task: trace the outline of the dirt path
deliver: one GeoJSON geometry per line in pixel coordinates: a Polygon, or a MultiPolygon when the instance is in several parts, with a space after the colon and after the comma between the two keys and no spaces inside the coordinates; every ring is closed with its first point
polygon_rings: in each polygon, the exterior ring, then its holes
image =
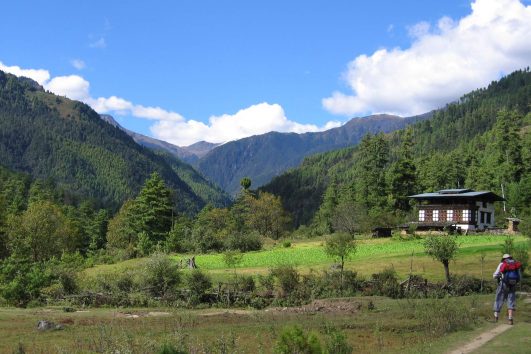
{"type": "Polygon", "coordinates": [[[498,335],[504,332],[513,326],[506,324],[501,324],[496,327],[492,329],[481,334],[475,338],[469,343],[459,348],[448,353],[449,354],[467,354],[472,352],[479,348],[498,335]]]}

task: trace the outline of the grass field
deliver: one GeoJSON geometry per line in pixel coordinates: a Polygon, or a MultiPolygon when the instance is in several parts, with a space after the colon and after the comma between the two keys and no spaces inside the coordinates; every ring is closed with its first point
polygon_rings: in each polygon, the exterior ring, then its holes
{"type": "MultiPolygon", "coordinates": [[[[191,352],[200,353],[270,353],[281,331],[287,326],[299,325],[306,331],[314,331],[324,342],[326,330],[332,327],[342,330],[355,353],[443,353],[457,347],[495,325],[488,320],[491,315],[492,295],[483,295],[452,299],[464,306],[472,307],[480,319],[474,326],[451,333],[432,333],[425,328],[426,322],[415,315],[418,307],[428,311],[432,300],[395,300],[379,297],[365,297],[319,300],[319,309],[302,309],[238,310],[211,309],[199,310],[179,310],[170,308],[152,309],[86,309],[79,312],[65,313],[59,308],[18,309],[6,308],[0,309],[0,353],[11,353],[21,345],[27,353],[155,353],[163,343],[171,343],[177,347],[181,345],[191,352]],[[36,331],[36,322],[42,318],[65,325],[65,329],[60,331],[40,332],[36,331]],[[375,309],[369,310],[369,301],[375,305],[375,309]]],[[[524,353],[528,346],[521,346],[529,342],[528,334],[531,329],[531,305],[520,298],[516,324],[503,336],[486,345],[487,353],[501,352],[524,353]]]]}
{"type": "MultiPolygon", "coordinates": [[[[163,343],[169,343],[195,353],[270,353],[280,333],[286,326],[299,325],[306,331],[314,331],[325,343],[327,330],[332,327],[341,330],[356,353],[444,353],[457,347],[495,325],[490,322],[493,295],[480,295],[452,299],[457,306],[463,306],[478,315],[479,321],[454,332],[442,334],[428,331],[427,327],[439,318],[433,318],[431,311],[438,304],[429,299],[417,300],[396,300],[380,297],[359,297],[319,300],[305,307],[258,310],[240,309],[214,309],[193,310],[173,308],[150,308],[146,309],[124,308],[89,308],[70,313],[56,307],[31,309],[0,308],[0,353],[13,353],[20,346],[27,353],[146,353],[157,352],[163,343]],[[37,321],[43,319],[66,325],[65,330],[40,333],[36,329],[37,321]],[[423,317],[420,309],[429,315],[423,317]]],[[[358,241],[357,253],[347,262],[346,267],[356,271],[364,278],[391,265],[402,279],[411,271],[432,280],[443,280],[443,266],[424,254],[422,240],[368,239],[358,241]]],[[[288,264],[295,266],[302,273],[312,270],[328,269],[333,262],[323,251],[323,240],[293,241],[291,247],[285,248],[280,245],[269,245],[265,250],[246,253],[237,268],[238,274],[265,274],[274,266],[288,264]]],[[[455,274],[483,275],[487,282],[500,259],[503,236],[480,235],[459,237],[460,249],[456,260],[450,264],[450,271],[455,274]]],[[[519,301],[516,325],[504,335],[488,343],[481,353],[499,352],[501,348],[509,348],[511,353],[526,353],[531,329],[531,305],[528,299],[519,301]]],[[[196,263],[216,281],[231,278],[234,270],[226,268],[222,254],[196,255],[196,263]]],[[[83,271],[82,280],[89,284],[91,279],[103,274],[111,275],[143,267],[147,259],[136,259],[109,265],[99,265],[83,271]]],[[[176,262],[195,255],[172,255],[176,262]]],[[[515,237],[515,243],[520,244],[528,241],[523,237],[515,237]]],[[[454,315],[463,312],[454,308],[454,315]]]]}
{"type": "MultiPolygon", "coordinates": [[[[406,241],[394,239],[369,239],[358,241],[357,251],[346,263],[346,268],[356,271],[362,276],[366,277],[387,267],[393,267],[400,277],[406,277],[411,270],[416,274],[435,280],[442,280],[444,275],[441,264],[424,254],[423,239],[417,239],[406,241]]],[[[335,261],[325,254],[322,240],[294,241],[290,248],[285,248],[280,245],[276,245],[264,250],[245,253],[241,263],[236,266],[238,274],[265,274],[272,268],[279,265],[293,265],[303,272],[311,270],[328,269],[335,261]]],[[[482,269],[481,254],[485,255],[483,266],[484,279],[490,279],[492,273],[499,262],[501,254],[501,247],[506,236],[486,235],[458,236],[460,247],[456,259],[450,266],[450,271],[455,274],[467,274],[481,277],[482,269]]],[[[207,271],[216,280],[222,280],[232,275],[232,270],[227,267],[223,260],[223,254],[215,254],[195,255],[196,263],[200,269],[207,271]]],[[[145,259],[135,259],[116,264],[108,265],[101,265],[85,270],[85,276],[91,278],[99,274],[122,272],[128,269],[134,269],[143,266],[145,259]]],[[[195,256],[190,254],[171,256],[177,261],[195,256]]],[[[526,238],[518,236],[514,239],[517,244],[526,242],[526,238]]]]}

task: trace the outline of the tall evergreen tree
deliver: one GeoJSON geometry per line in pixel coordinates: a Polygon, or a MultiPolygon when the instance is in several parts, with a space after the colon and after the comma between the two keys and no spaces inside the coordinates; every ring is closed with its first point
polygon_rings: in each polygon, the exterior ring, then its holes
{"type": "Polygon", "coordinates": [[[404,211],[410,210],[411,206],[408,196],[414,194],[417,188],[416,167],[413,158],[413,144],[412,129],[408,129],[401,135],[402,141],[398,155],[398,160],[392,164],[389,170],[389,181],[391,202],[395,208],[404,211]]]}
{"type": "Polygon", "coordinates": [[[154,172],[145,183],[136,200],[135,205],[135,212],[139,221],[140,231],[146,232],[150,239],[155,242],[163,240],[171,228],[172,224],[173,205],[172,200],[172,191],[166,187],[164,181],[158,173],[154,172]]]}

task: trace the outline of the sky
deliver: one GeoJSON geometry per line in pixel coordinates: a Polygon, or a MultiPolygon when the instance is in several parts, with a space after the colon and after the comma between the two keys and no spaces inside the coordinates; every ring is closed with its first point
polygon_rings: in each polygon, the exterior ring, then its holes
{"type": "Polygon", "coordinates": [[[201,141],[220,143],[271,131],[294,132],[322,131],[343,124],[353,118],[382,112],[407,116],[423,113],[442,106],[515,70],[531,65],[531,2],[527,0],[383,0],[365,1],[343,0],[277,0],[259,1],[231,0],[128,1],[94,0],[44,1],[12,0],[1,4],[0,39],[0,70],[34,79],[51,92],[87,103],[98,112],[113,115],[119,123],[128,129],[182,146],[201,141]]]}

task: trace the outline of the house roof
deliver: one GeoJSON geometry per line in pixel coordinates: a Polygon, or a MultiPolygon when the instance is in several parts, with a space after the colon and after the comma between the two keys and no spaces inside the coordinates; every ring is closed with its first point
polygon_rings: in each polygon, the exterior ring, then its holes
{"type": "Polygon", "coordinates": [[[469,189],[446,189],[444,190],[440,190],[436,192],[418,194],[416,195],[408,196],[409,198],[421,200],[453,199],[472,199],[494,201],[504,201],[505,199],[499,196],[492,192],[488,191],[476,191],[469,189]]]}

